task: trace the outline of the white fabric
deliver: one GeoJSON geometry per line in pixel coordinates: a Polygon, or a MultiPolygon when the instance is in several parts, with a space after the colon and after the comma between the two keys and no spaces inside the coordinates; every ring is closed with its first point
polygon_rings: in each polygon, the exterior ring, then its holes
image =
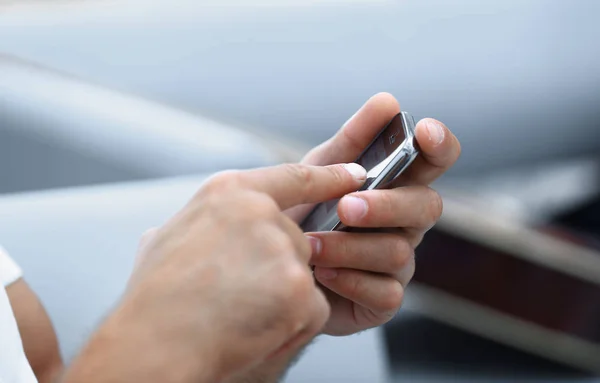
{"type": "Polygon", "coordinates": [[[18,265],[10,258],[4,249],[0,246],[0,284],[6,287],[15,281],[22,276],[22,272],[18,265]]]}
{"type": "Polygon", "coordinates": [[[0,383],[36,383],[37,381],[28,362],[24,353],[22,344],[17,325],[5,288],[16,280],[21,277],[22,273],[20,269],[9,257],[4,250],[0,248],[0,280],[1,284],[0,289],[0,383]]]}

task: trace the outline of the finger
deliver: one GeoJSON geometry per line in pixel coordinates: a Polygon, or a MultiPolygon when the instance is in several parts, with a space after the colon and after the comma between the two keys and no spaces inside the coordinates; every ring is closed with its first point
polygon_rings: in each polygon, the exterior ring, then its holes
{"type": "Polygon", "coordinates": [[[291,219],[284,215],[280,215],[281,218],[280,223],[281,228],[287,236],[292,242],[300,261],[307,266],[309,265],[309,261],[312,255],[312,250],[311,239],[305,235],[301,228],[291,219]]]}
{"type": "Polygon", "coordinates": [[[338,215],[344,224],[351,227],[376,228],[394,228],[399,227],[406,228],[429,229],[436,223],[442,214],[443,204],[442,200],[438,193],[426,186],[411,186],[384,190],[374,190],[352,193],[343,197],[338,204],[338,215]]]}
{"type": "Polygon", "coordinates": [[[418,121],[415,132],[417,142],[420,149],[420,153],[411,166],[394,182],[394,186],[411,185],[428,185],[434,181],[451,168],[458,159],[461,152],[461,147],[459,141],[453,133],[442,123],[434,119],[428,118],[418,121]]]}
{"type": "MultiPolygon", "coordinates": [[[[354,161],[373,139],[389,122],[400,111],[400,107],[396,99],[390,93],[379,93],[370,98],[341,128],[333,137],[310,151],[300,163],[311,165],[326,165],[354,161]]],[[[286,213],[294,220],[299,221],[310,211],[313,205],[305,205],[295,207],[286,213]]]]}
{"type": "Polygon", "coordinates": [[[347,268],[396,275],[409,264],[413,256],[413,249],[406,239],[399,235],[386,233],[357,233],[335,232],[324,232],[322,233],[311,233],[309,236],[314,243],[312,247],[312,256],[309,262],[316,267],[335,268],[347,268]]]}
{"type": "Polygon", "coordinates": [[[266,359],[270,360],[290,357],[297,354],[298,350],[310,342],[317,334],[321,332],[330,316],[330,306],[322,291],[315,286],[313,290],[313,297],[305,312],[309,318],[306,326],[291,338],[271,355],[266,359]]]}
{"type": "Polygon", "coordinates": [[[371,311],[374,315],[383,320],[391,318],[399,309],[403,300],[404,290],[402,286],[395,278],[385,275],[350,269],[340,269],[316,267],[314,273],[316,280],[327,288],[341,296],[371,311]]]}
{"type": "Polygon", "coordinates": [[[413,254],[409,259],[407,264],[396,274],[396,278],[405,289],[412,279],[414,275],[416,266],[415,258],[413,254]]]}
{"type": "Polygon", "coordinates": [[[312,305],[311,312],[312,312],[311,319],[307,328],[307,334],[311,340],[315,335],[321,332],[324,327],[330,316],[331,310],[329,303],[321,289],[314,285],[313,292],[314,296],[312,301],[312,305]]]}
{"type": "Polygon", "coordinates": [[[323,166],[313,166],[297,164],[288,164],[239,172],[237,181],[242,185],[246,186],[256,191],[265,193],[272,197],[282,210],[301,204],[321,202],[340,197],[359,188],[364,182],[366,178],[366,170],[359,165],[351,163],[346,164],[323,166]]]}
{"type": "Polygon", "coordinates": [[[370,98],[341,128],[332,138],[326,141],[309,152],[302,161],[302,163],[313,165],[325,165],[337,163],[342,163],[354,161],[373,139],[389,122],[394,116],[400,112],[400,107],[396,99],[390,93],[379,93],[370,98]]]}

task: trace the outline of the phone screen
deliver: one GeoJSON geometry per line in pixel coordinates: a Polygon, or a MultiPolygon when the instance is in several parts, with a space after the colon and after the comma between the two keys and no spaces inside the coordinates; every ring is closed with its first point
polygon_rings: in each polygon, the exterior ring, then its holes
{"type": "Polygon", "coordinates": [[[380,134],[371,144],[359,157],[355,162],[366,168],[367,172],[371,170],[393,153],[405,140],[405,135],[401,115],[397,115],[386,127],[380,134]]]}

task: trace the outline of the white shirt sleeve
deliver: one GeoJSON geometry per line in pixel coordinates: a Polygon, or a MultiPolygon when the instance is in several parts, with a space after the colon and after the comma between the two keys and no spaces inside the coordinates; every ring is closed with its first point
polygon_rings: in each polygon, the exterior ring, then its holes
{"type": "Polygon", "coordinates": [[[22,271],[18,265],[13,261],[2,247],[0,247],[0,284],[3,286],[8,286],[14,282],[22,276],[22,271]]]}
{"type": "Polygon", "coordinates": [[[22,276],[21,270],[2,248],[0,248],[0,383],[37,383],[36,378],[28,361],[24,352],[16,320],[13,313],[9,298],[4,288],[18,279],[22,276]]]}

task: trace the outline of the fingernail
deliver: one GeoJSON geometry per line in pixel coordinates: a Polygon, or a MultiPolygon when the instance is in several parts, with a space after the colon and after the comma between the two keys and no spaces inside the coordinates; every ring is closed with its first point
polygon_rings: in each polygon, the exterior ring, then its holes
{"type": "Polygon", "coordinates": [[[442,143],[444,139],[444,130],[442,126],[438,123],[433,120],[427,120],[426,125],[429,136],[430,141],[431,141],[435,144],[433,145],[438,145],[442,143]]]}
{"type": "Polygon", "coordinates": [[[364,181],[366,178],[367,173],[365,169],[361,166],[355,163],[346,163],[348,164],[343,164],[344,168],[357,180],[364,181]]]}
{"type": "Polygon", "coordinates": [[[312,251],[312,255],[319,255],[321,251],[321,245],[322,247],[321,241],[320,239],[312,236],[307,236],[309,240],[311,247],[312,251]]]}
{"type": "Polygon", "coordinates": [[[349,221],[353,222],[357,222],[365,216],[367,212],[367,203],[361,198],[353,196],[344,196],[343,199],[343,205],[345,205],[344,211],[344,215],[349,221]]]}
{"type": "Polygon", "coordinates": [[[315,269],[315,273],[318,279],[329,280],[333,279],[338,275],[337,270],[330,268],[325,268],[319,267],[315,269]]]}

